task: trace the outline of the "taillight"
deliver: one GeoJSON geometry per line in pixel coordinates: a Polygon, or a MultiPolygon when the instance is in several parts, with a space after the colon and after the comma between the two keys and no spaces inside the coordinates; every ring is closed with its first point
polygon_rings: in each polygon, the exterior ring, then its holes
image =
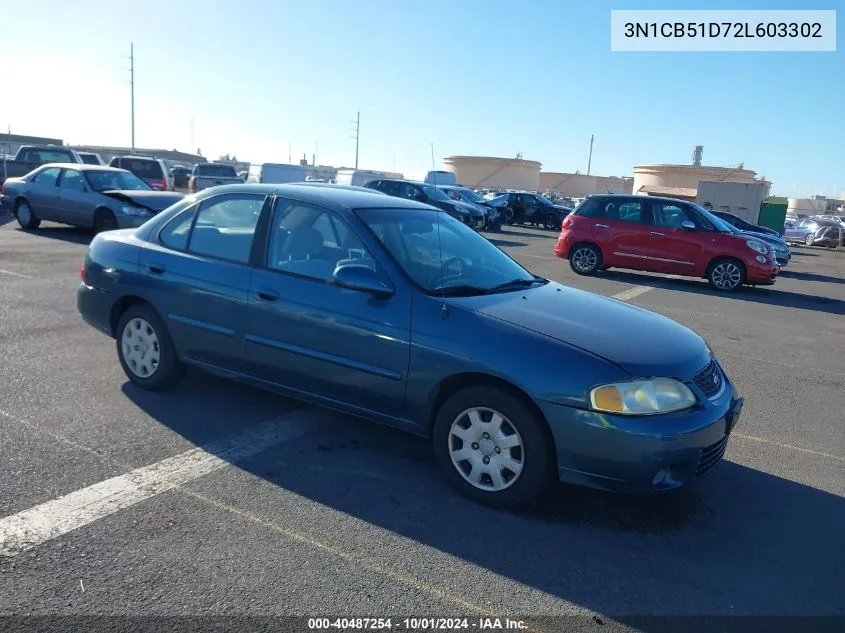
{"type": "Polygon", "coordinates": [[[161,191],[167,191],[167,180],[165,179],[161,181],[161,191]]]}
{"type": "Polygon", "coordinates": [[[571,226],[572,224],[572,218],[571,216],[567,216],[563,221],[561,227],[561,229],[565,229],[571,226]]]}
{"type": "Polygon", "coordinates": [[[192,193],[196,193],[197,191],[197,183],[195,178],[191,177],[190,179],[189,186],[192,193]]]}
{"type": "Polygon", "coordinates": [[[80,268],[80,278],[83,283],[86,279],[86,271],[85,264],[83,263],[80,268]]]}

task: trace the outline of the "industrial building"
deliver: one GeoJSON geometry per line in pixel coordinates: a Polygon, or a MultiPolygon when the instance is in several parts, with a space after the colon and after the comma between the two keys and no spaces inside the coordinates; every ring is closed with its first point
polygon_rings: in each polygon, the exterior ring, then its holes
{"type": "Polygon", "coordinates": [[[633,179],[629,177],[597,176],[578,173],[552,172],[540,171],[540,190],[545,192],[550,191],[568,198],[579,198],[595,193],[615,193],[628,194],[632,193],[633,179]]]}
{"type": "Polygon", "coordinates": [[[23,145],[63,145],[63,140],[52,138],[12,134],[0,134],[0,155],[15,155],[19,148],[23,145]]]}
{"type": "Polygon", "coordinates": [[[842,192],[841,198],[829,198],[825,196],[818,195],[807,198],[788,198],[788,212],[812,215],[826,215],[833,214],[840,215],[845,214],[845,192],[842,192]]]}

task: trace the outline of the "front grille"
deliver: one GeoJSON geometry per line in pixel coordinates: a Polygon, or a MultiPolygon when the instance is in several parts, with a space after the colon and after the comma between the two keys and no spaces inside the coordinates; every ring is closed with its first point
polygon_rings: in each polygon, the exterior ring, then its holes
{"type": "Polygon", "coordinates": [[[698,478],[703,476],[709,472],[720,462],[726,451],[728,440],[727,435],[718,442],[702,450],[696,470],[695,477],[698,478]]]}
{"type": "Polygon", "coordinates": [[[693,377],[692,382],[703,392],[705,396],[709,398],[717,394],[722,387],[723,379],[715,360],[711,360],[708,364],[693,377]]]}

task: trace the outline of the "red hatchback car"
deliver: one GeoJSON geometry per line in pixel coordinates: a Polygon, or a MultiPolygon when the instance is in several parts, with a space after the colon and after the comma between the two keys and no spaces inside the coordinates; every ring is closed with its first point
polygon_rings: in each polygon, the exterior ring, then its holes
{"type": "Polygon", "coordinates": [[[589,196],[564,220],[554,252],[558,257],[569,259],[572,269],[580,275],[591,275],[602,269],[613,267],[705,278],[719,291],[733,291],[744,285],[772,285],[779,271],[772,249],[762,241],[737,230],[698,205],[674,199],[648,196],[611,194],[589,196]]]}

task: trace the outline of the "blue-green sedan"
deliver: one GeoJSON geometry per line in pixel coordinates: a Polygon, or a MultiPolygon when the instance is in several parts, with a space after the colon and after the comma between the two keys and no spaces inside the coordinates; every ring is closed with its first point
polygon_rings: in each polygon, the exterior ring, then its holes
{"type": "Polygon", "coordinates": [[[535,498],[554,480],[635,493],[667,491],[695,482],[720,463],[743,403],[705,341],[693,331],[659,314],[537,277],[467,225],[432,206],[399,198],[329,186],[242,184],[209,189],[176,204],[135,230],[108,231],[95,237],[88,250],[76,299],[82,319],[116,340],[117,357],[130,381],[147,390],[174,386],[185,364],[377,421],[431,439],[433,450],[450,481],[464,494],[487,505],[510,506],[535,498]]]}

